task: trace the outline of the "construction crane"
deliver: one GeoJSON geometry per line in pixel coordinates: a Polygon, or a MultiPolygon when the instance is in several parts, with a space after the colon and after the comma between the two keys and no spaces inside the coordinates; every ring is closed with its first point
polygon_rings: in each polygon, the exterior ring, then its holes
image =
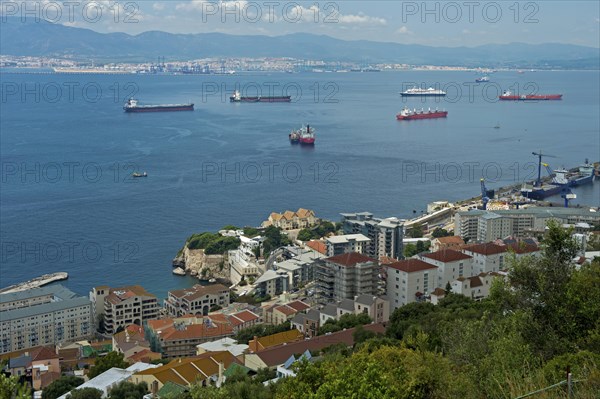
{"type": "Polygon", "coordinates": [[[541,176],[542,158],[544,157],[549,158],[557,158],[556,156],[545,154],[544,155],[540,149],[540,153],[534,152],[532,152],[532,155],[534,155],[538,157],[538,175],[537,180],[535,186],[540,188],[541,184],[541,176]]]}
{"type": "Polygon", "coordinates": [[[487,194],[488,192],[486,188],[485,183],[483,178],[480,179],[481,189],[481,194],[482,198],[483,210],[486,210],[487,208],[487,203],[488,203],[490,199],[487,194]]]}

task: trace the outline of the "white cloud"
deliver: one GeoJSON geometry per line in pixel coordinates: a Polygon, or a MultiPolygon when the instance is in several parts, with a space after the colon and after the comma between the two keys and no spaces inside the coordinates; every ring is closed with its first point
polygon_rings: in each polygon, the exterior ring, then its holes
{"type": "Polygon", "coordinates": [[[343,24],[348,24],[371,25],[382,26],[387,25],[386,19],[378,17],[374,17],[366,15],[361,12],[357,15],[349,14],[345,15],[341,14],[337,15],[336,19],[343,24]]]}
{"type": "Polygon", "coordinates": [[[406,26],[403,26],[396,30],[397,35],[398,34],[407,35],[411,35],[415,32],[410,31],[406,26]]]}
{"type": "Polygon", "coordinates": [[[157,11],[161,11],[165,9],[164,3],[160,2],[161,3],[153,3],[153,4],[152,8],[157,11]]]}

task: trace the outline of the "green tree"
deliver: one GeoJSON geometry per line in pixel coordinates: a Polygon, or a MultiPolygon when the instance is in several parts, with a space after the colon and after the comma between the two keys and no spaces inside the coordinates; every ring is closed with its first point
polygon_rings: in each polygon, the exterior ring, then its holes
{"type": "Polygon", "coordinates": [[[364,329],[365,328],[361,325],[357,325],[353,333],[353,337],[355,345],[363,343],[368,340],[375,337],[376,333],[372,331],[364,329]]]}
{"type": "Polygon", "coordinates": [[[61,376],[60,378],[54,381],[45,388],[42,393],[42,399],[55,399],[59,397],[72,390],[78,386],[84,383],[84,379],[79,377],[73,376],[61,376]]]}
{"type": "MultiPolygon", "coordinates": [[[[102,399],[103,392],[96,388],[86,387],[87,388],[77,389],[72,391],[67,397],[69,399],[102,399]]],[[[137,399],[133,397],[129,399],[137,399]]]]}
{"type": "Polygon", "coordinates": [[[313,238],[314,238],[312,231],[308,229],[302,229],[298,234],[298,240],[303,241],[309,241],[313,238]]]}
{"type": "Polygon", "coordinates": [[[424,241],[417,241],[416,246],[416,251],[417,253],[421,253],[425,251],[425,246],[423,242],[424,241]]]}
{"type": "Polygon", "coordinates": [[[422,225],[418,224],[414,224],[409,230],[408,233],[409,237],[414,238],[419,238],[423,237],[423,229],[422,225]]]}
{"type": "Polygon", "coordinates": [[[121,353],[115,351],[111,351],[105,356],[97,358],[95,365],[91,368],[88,374],[88,378],[93,378],[106,371],[113,367],[122,368],[126,368],[130,365],[124,360],[124,355],[121,353]]]}
{"type": "Polygon", "coordinates": [[[418,253],[416,245],[411,243],[409,243],[404,246],[404,248],[403,253],[405,258],[410,258],[418,253]]]}
{"type": "Polygon", "coordinates": [[[31,393],[29,388],[25,385],[20,383],[16,376],[7,376],[2,372],[0,372],[0,399],[27,399],[31,398],[31,393]]]}
{"type": "Polygon", "coordinates": [[[123,381],[117,385],[110,390],[110,399],[142,399],[144,395],[148,393],[148,388],[146,383],[144,382],[137,384],[127,381],[123,381]]]}
{"type": "Polygon", "coordinates": [[[438,227],[433,230],[432,235],[433,238],[437,238],[449,236],[453,235],[453,233],[446,230],[442,228],[438,227]]]}
{"type": "Polygon", "coordinates": [[[491,298],[502,312],[522,310],[530,316],[527,324],[523,326],[523,332],[528,340],[545,359],[561,354],[573,347],[575,340],[581,336],[582,332],[576,320],[577,316],[570,307],[569,286],[575,271],[575,265],[572,261],[576,254],[578,247],[576,242],[571,236],[571,231],[564,229],[555,221],[550,221],[543,241],[541,256],[513,259],[507,283],[503,284],[499,283],[492,287],[491,298]]]}
{"type": "Polygon", "coordinates": [[[222,228],[222,230],[239,230],[239,228],[234,225],[230,225],[232,224],[228,225],[227,225],[222,228]]]}

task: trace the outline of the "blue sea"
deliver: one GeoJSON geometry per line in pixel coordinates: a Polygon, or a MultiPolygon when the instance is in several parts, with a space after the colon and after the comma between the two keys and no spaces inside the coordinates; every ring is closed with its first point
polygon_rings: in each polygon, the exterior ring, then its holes
{"type": "MultiPolygon", "coordinates": [[[[532,179],[538,174],[533,150],[555,156],[544,159],[552,168],[577,166],[585,160],[600,161],[599,73],[595,71],[498,72],[490,75],[491,83],[475,85],[475,72],[427,71],[369,73],[288,73],[184,76],[162,75],[90,75],[1,73],[0,148],[2,167],[0,202],[2,256],[0,268],[0,286],[7,286],[48,272],[65,271],[71,276],[65,285],[84,295],[92,286],[139,284],[163,298],[169,290],[191,285],[195,280],[171,274],[171,261],[191,233],[217,230],[226,224],[258,226],[272,212],[303,207],[315,210],[318,216],[338,221],[340,212],[369,211],[377,215],[408,218],[425,210],[427,203],[439,200],[459,200],[480,194],[479,179],[485,177],[488,189],[532,179]],[[147,104],[195,102],[195,112],[125,114],[121,106],[130,95],[147,104]],[[245,95],[292,95],[294,102],[286,104],[231,104],[227,98],[237,88],[245,95]],[[497,102],[496,96],[507,89],[520,93],[564,93],[563,101],[535,102],[497,102]],[[438,108],[450,111],[447,119],[397,122],[395,115],[403,108],[438,108]],[[444,88],[449,94],[443,99],[402,99],[398,93],[414,85],[444,88]],[[291,145],[287,133],[307,123],[316,129],[317,141],[314,149],[291,145]],[[147,172],[148,177],[132,179],[132,172],[147,172]]],[[[600,182],[578,189],[575,204],[600,205],[600,182]]]]}

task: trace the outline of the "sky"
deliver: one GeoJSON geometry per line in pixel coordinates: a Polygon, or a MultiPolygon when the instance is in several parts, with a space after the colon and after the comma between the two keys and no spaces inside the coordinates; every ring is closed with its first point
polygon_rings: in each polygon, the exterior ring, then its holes
{"type": "Polygon", "coordinates": [[[600,2],[596,1],[437,1],[296,1],[268,0],[262,1],[234,0],[223,1],[207,0],[180,0],[162,1],[140,0],[107,0],[83,1],[55,0],[23,1],[0,0],[2,14],[30,17],[27,13],[37,13],[46,19],[72,26],[89,28],[101,32],[124,32],[132,34],[155,30],[184,34],[214,32],[234,34],[257,34],[275,36],[301,32],[327,35],[346,40],[368,40],[439,46],[475,46],[493,43],[564,43],[600,47],[600,2]]]}

